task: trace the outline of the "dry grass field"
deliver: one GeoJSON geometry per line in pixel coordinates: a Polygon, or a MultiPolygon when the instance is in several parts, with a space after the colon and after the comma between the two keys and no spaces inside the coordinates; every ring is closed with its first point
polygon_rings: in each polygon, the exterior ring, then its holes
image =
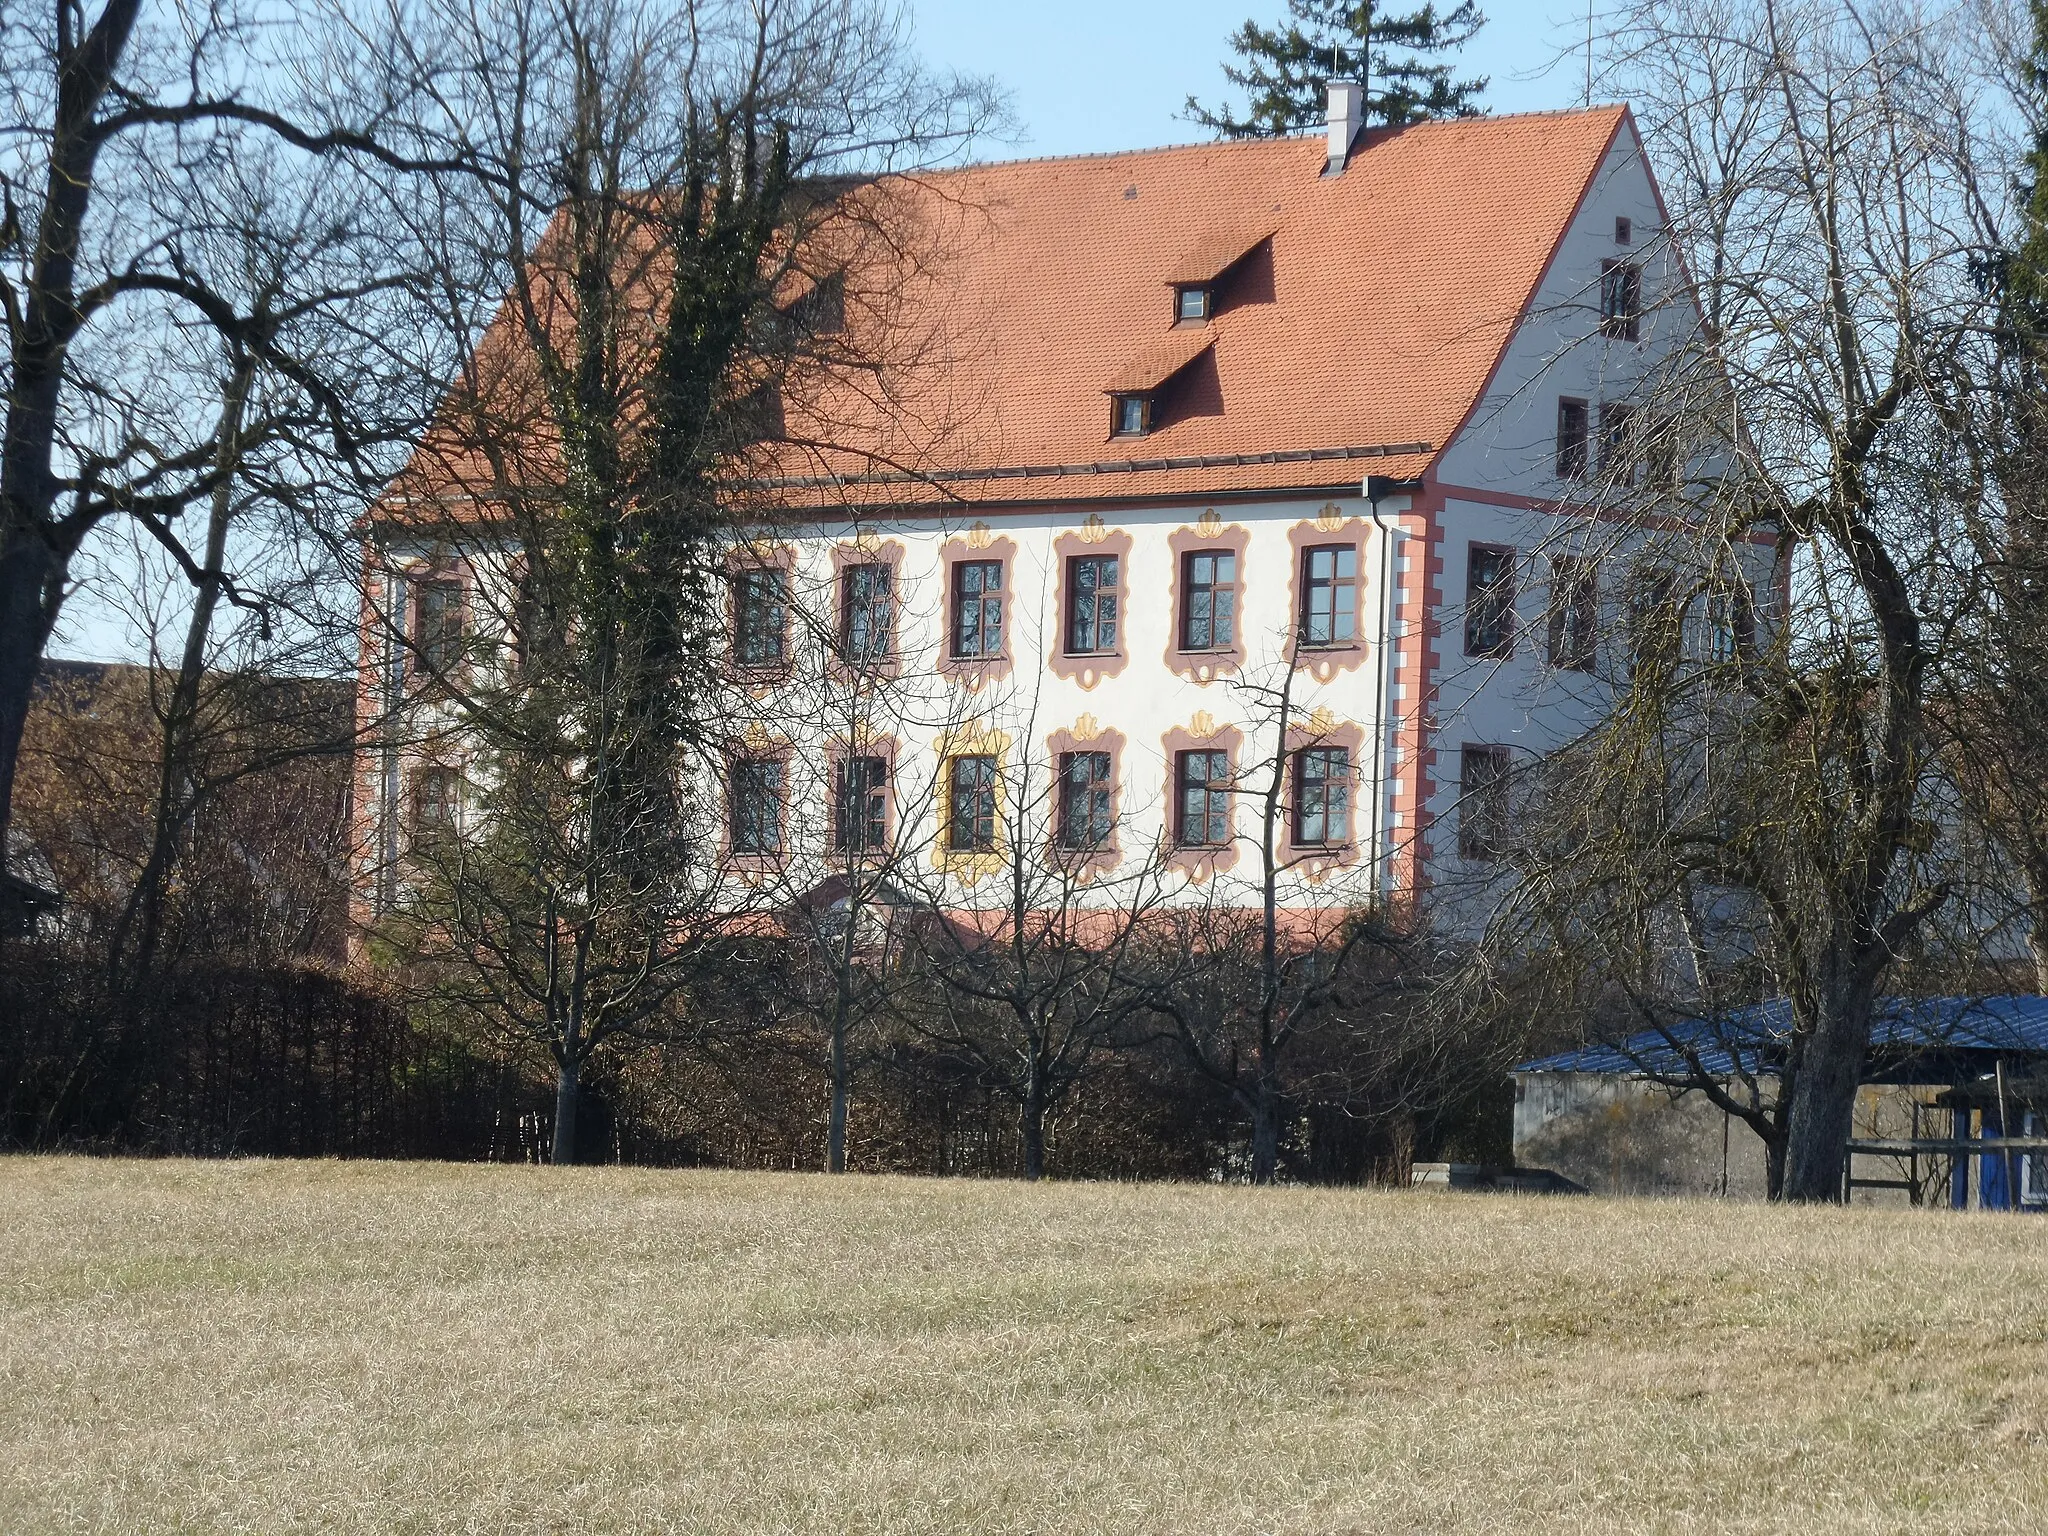
{"type": "Polygon", "coordinates": [[[0,1160],[0,1531],[1501,1532],[2048,1530],[2048,1221],[1981,1216],[1361,1192],[959,1182],[501,1167],[0,1160]]]}

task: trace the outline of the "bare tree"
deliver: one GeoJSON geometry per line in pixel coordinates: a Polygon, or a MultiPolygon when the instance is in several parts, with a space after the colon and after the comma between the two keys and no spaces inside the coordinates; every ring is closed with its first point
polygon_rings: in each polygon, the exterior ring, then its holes
{"type": "Polygon", "coordinates": [[[358,170],[398,173],[411,164],[382,150],[351,103],[310,90],[291,62],[320,50],[310,28],[237,5],[145,15],[137,0],[110,0],[92,12],[69,4],[0,16],[0,65],[10,106],[0,148],[0,308],[8,330],[0,459],[0,831],[3,835],[31,684],[72,582],[73,563],[96,528],[127,523],[165,549],[194,582],[233,602],[249,597],[226,566],[208,577],[199,541],[181,533],[186,512],[205,505],[248,452],[281,440],[373,473],[379,444],[412,424],[381,414],[407,337],[432,333],[417,313],[390,301],[397,275],[379,218],[390,190],[358,170]],[[321,315],[351,309],[358,343],[331,357],[305,342],[321,315]],[[234,409],[208,411],[221,369],[244,377],[234,409]],[[298,222],[320,202],[298,193],[323,182],[325,220],[298,222]]]}
{"type": "Polygon", "coordinates": [[[896,1014],[918,1040],[963,1066],[1017,1112],[1023,1177],[1035,1181],[1045,1173],[1048,1129],[1072,1094],[1150,1011],[1159,988],[1167,898],[1174,885],[1160,846],[1134,845],[1130,825],[1115,816],[1102,738],[1075,739],[1048,761],[1038,754],[1036,690],[1019,711],[992,701],[940,737],[935,836],[915,887],[930,918],[915,928],[917,989],[898,993],[896,1014]]]}
{"type": "MultiPolygon", "coordinates": [[[[1929,711],[1936,683],[1954,664],[1977,577],[1962,533],[1987,514],[1988,296],[1974,269],[1995,238],[2002,167],[1984,135],[1985,105],[1961,62],[1966,17],[1815,0],[1687,0],[1614,17],[1608,80],[1636,102],[1671,205],[1670,243],[1693,282],[1646,298],[1659,323],[1681,334],[1627,391],[1598,457],[1585,456],[1582,498],[1601,520],[1558,536],[1551,554],[1598,560],[1606,596],[1573,597],[1584,564],[1551,563],[1552,664],[1605,691],[1598,724],[1527,775],[1530,832],[1503,850],[1490,967],[1524,956],[1584,973],[1566,990],[1620,1001],[1629,1027],[1716,1016],[1782,994],[1792,1022],[1768,1090],[1696,1070],[1678,1075],[1757,1128],[1771,1150],[1774,1192],[1795,1200],[1839,1200],[1846,1139],[1879,989],[1961,880],[1943,831],[1955,814],[1929,711]],[[1597,647],[1573,638],[1596,607],[1604,622],[1597,647]]],[[[1606,313],[1582,345],[1603,345],[1618,323],[1606,313]]]]}
{"type": "MultiPolygon", "coordinates": [[[[407,7],[384,42],[417,78],[438,58],[475,60],[462,91],[411,128],[422,153],[467,159],[448,197],[447,285],[474,303],[480,274],[510,295],[464,349],[460,383],[379,513],[381,574],[374,608],[391,660],[381,854],[387,897],[404,881],[401,763],[409,757],[426,806],[455,825],[436,854],[414,854],[413,932],[448,937],[438,969],[457,995],[545,1045],[557,1065],[556,1160],[574,1158],[576,1103],[585,1067],[683,999],[709,936],[733,928],[735,883],[722,880],[713,760],[729,673],[769,661],[727,645],[727,577],[774,509],[749,492],[749,456],[782,436],[781,402],[828,327],[797,323],[802,302],[836,271],[805,272],[805,257],[876,226],[876,197],[842,178],[874,177],[954,153],[988,118],[992,100],[978,83],[927,79],[906,55],[895,15],[859,4],[631,6],[599,0],[475,11],[458,5],[407,7]],[[464,788],[482,815],[448,812],[464,788]]],[[[743,599],[774,612],[787,602],[764,589],[743,599]]]]}

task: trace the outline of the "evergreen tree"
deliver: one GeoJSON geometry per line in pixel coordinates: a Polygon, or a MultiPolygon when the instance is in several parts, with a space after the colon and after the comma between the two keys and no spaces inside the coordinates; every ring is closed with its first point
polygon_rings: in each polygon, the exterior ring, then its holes
{"type": "Polygon", "coordinates": [[[1288,0],[1288,20],[1273,29],[1248,20],[1230,40],[1241,63],[1224,65],[1225,78],[1248,95],[1247,111],[1241,119],[1229,106],[1211,110],[1189,96],[1184,115],[1226,138],[1273,137],[1324,125],[1329,79],[1354,79],[1365,85],[1365,122],[1396,126],[1431,118],[1476,116],[1486,78],[1456,80],[1451,62],[1431,58],[1459,49],[1486,21],[1473,0],[1462,0],[1443,14],[1432,3],[1403,15],[1382,14],[1371,0],[1288,0]]]}

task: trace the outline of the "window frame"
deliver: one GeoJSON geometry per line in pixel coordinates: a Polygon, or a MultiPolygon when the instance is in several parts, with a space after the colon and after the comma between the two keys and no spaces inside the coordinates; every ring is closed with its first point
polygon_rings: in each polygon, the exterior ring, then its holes
{"type": "Polygon", "coordinates": [[[1511,809],[1509,800],[1513,770],[1512,749],[1502,745],[1466,743],[1461,745],[1457,837],[1459,858],[1478,863],[1495,862],[1502,856],[1511,809]],[[1475,772],[1483,763],[1492,765],[1485,773],[1475,772]]]}
{"type": "Polygon", "coordinates": [[[1008,590],[1004,559],[977,555],[952,560],[948,574],[949,617],[947,647],[949,659],[956,662],[983,663],[1007,656],[1008,628],[1006,610],[1008,590]],[[962,649],[969,602],[975,606],[978,649],[962,649]],[[968,571],[996,572],[996,587],[989,588],[984,574],[975,593],[965,591],[968,571]],[[987,642],[992,627],[995,638],[993,645],[987,642]],[[988,621],[993,612],[993,627],[988,621]]]}
{"type": "Polygon", "coordinates": [[[1557,670],[1589,673],[1596,669],[1599,619],[1598,561],[1589,556],[1553,555],[1550,562],[1547,651],[1549,664],[1557,670]]]}
{"type": "Polygon", "coordinates": [[[1633,402],[1602,400],[1599,404],[1596,438],[1598,446],[1597,472],[1610,483],[1632,488],[1640,482],[1644,465],[1638,408],[1633,402]]]}
{"type": "Polygon", "coordinates": [[[1117,552],[1092,552],[1067,555],[1064,586],[1066,612],[1063,616],[1061,639],[1062,654],[1071,657],[1098,657],[1119,655],[1122,648],[1122,593],[1123,557],[1117,552]],[[1099,581],[1084,594],[1080,581],[1082,568],[1106,563],[1110,566],[1113,579],[1106,584],[1099,581]],[[1075,643],[1084,599],[1090,606],[1088,627],[1097,643],[1083,648],[1075,643]],[[1104,643],[1102,605],[1107,600],[1109,639],[1104,643]]]}
{"type": "Polygon", "coordinates": [[[1338,849],[1352,845],[1352,754],[1347,746],[1322,742],[1299,747],[1292,755],[1292,802],[1290,808],[1290,841],[1294,847],[1304,849],[1338,849]],[[1321,835],[1309,836],[1308,823],[1312,814],[1322,821],[1321,835]],[[1311,779],[1308,771],[1312,759],[1324,766],[1321,776],[1311,779]],[[1342,822],[1337,835],[1331,836],[1330,822],[1333,814],[1342,822]],[[1312,790],[1318,807],[1310,811],[1312,790]]]}
{"type": "Polygon", "coordinates": [[[750,672],[776,671],[789,665],[790,586],[788,569],[780,565],[763,563],[741,566],[728,573],[732,620],[731,640],[733,663],[740,670],[750,672]],[[772,631],[774,654],[764,658],[747,654],[751,618],[762,606],[757,594],[757,583],[772,583],[775,596],[770,606],[775,616],[772,631]]]}
{"type": "Polygon", "coordinates": [[[875,663],[893,659],[896,654],[895,619],[896,615],[895,562],[879,560],[863,560],[844,563],[838,572],[840,605],[838,635],[840,659],[849,663],[875,663]],[[857,648],[854,642],[854,630],[857,616],[866,612],[872,629],[876,611],[879,615],[880,646],[870,643],[857,648]],[[864,603],[855,591],[863,579],[871,583],[877,575],[881,580],[881,592],[867,591],[864,603]]]}
{"type": "Polygon", "coordinates": [[[1516,643],[1517,610],[1516,552],[1512,546],[1472,540],[1467,547],[1465,604],[1463,634],[1464,656],[1473,659],[1505,659],[1513,655],[1516,643]],[[1499,576],[1482,588],[1476,578],[1481,556],[1499,557],[1499,576]],[[1481,626],[1485,616],[1491,616],[1498,625],[1490,640],[1481,626]]]}
{"type": "Polygon", "coordinates": [[[1110,434],[1112,438],[1133,439],[1149,435],[1155,428],[1155,398],[1150,392],[1133,392],[1116,393],[1112,398],[1112,421],[1110,434]],[[1137,425],[1126,426],[1127,413],[1134,405],[1137,412],[1137,425]]]}
{"type": "Polygon", "coordinates": [[[1300,594],[1296,633],[1302,647],[1314,649],[1340,649],[1357,645],[1360,589],[1358,545],[1349,541],[1307,545],[1300,554],[1300,594]],[[1317,594],[1326,591],[1330,597],[1330,633],[1320,640],[1310,634],[1317,594]],[[1349,612],[1343,615],[1349,632],[1337,634],[1338,607],[1337,598],[1340,593],[1349,593],[1349,612]],[[1317,556],[1333,556],[1331,576],[1319,579],[1314,572],[1317,556]],[[1348,576],[1341,573],[1340,561],[1348,557],[1352,570],[1348,576]]]}
{"type": "Polygon", "coordinates": [[[997,803],[998,761],[994,753],[955,753],[947,758],[946,847],[954,853],[984,853],[993,851],[997,845],[997,803]],[[961,841],[963,821],[962,796],[963,787],[971,794],[973,807],[968,841],[961,841]],[[963,771],[975,775],[975,782],[963,784],[963,771]]]}
{"type": "Polygon", "coordinates": [[[407,777],[407,837],[409,846],[420,847],[440,845],[456,837],[460,831],[463,800],[463,775],[460,769],[447,763],[431,762],[416,765],[407,777]],[[427,800],[426,789],[429,783],[439,785],[439,792],[432,801],[439,809],[432,818],[425,814],[427,800]]]}
{"type": "Polygon", "coordinates": [[[1175,287],[1174,318],[1176,324],[1203,323],[1212,318],[1214,311],[1213,287],[1208,284],[1182,284],[1175,287]],[[1192,297],[1196,302],[1196,313],[1188,313],[1188,301],[1192,297]]]}
{"type": "Polygon", "coordinates": [[[1101,747],[1077,746],[1054,753],[1055,776],[1059,786],[1056,808],[1055,847],[1062,853],[1080,855],[1099,854],[1114,848],[1114,753],[1101,747]],[[1086,821],[1091,832],[1099,825],[1099,835],[1084,841],[1075,839],[1075,802],[1081,796],[1087,797],[1086,821]],[[1100,772],[1083,781],[1075,777],[1071,768],[1085,759],[1100,766],[1100,772]]]}
{"type": "Polygon", "coordinates": [[[1179,749],[1174,756],[1174,846],[1182,850],[1204,851],[1225,848],[1233,842],[1231,825],[1234,793],[1234,768],[1228,748],[1195,747],[1179,749]],[[1190,795],[1203,795],[1201,819],[1203,838],[1190,838],[1190,795]],[[1189,776],[1196,759],[1202,759],[1205,776],[1198,782],[1189,776]],[[1215,775],[1215,766],[1220,762],[1224,773],[1220,781],[1215,775]],[[1221,836],[1206,835],[1220,827],[1221,836]]]}
{"type": "Polygon", "coordinates": [[[1238,643],[1237,600],[1241,589],[1239,571],[1241,552],[1234,546],[1192,549],[1181,552],[1179,598],[1175,630],[1177,649],[1184,654],[1234,653],[1238,643]],[[1198,587],[1195,577],[1196,563],[1201,560],[1230,561],[1230,580],[1222,581],[1212,580],[1198,587]],[[1205,643],[1194,643],[1195,601],[1198,592],[1207,598],[1209,635],[1205,643]],[[1219,642],[1216,637],[1216,600],[1219,593],[1227,598],[1229,634],[1219,642]]]}
{"type": "Polygon", "coordinates": [[[833,854],[869,855],[885,851],[889,841],[889,799],[894,766],[887,754],[871,751],[837,753],[832,761],[831,812],[828,842],[833,854]],[[851,781],[854,764],[873,765],[879,770],[872,782],[865,782],[856,787],[851,781]],[[858,825],[862,833],[858,841],[848,836],[851,825],[858,825]],[[859,796],[859,815],[850,819],[849,814],[859,796]]]}
{"type": "Polygon", "coordinates": [[[1601,334],[1608,339],[1630,342],[1640,341],[1642,305],[1640,264],[1623,257],[1603,258],[1601,263],[1599,305],[1601,334]]]}
{"type": "Polygon", "coordinates": [[[464,584],[459,576],[443,570],[410,575],[405,579],[411,621],[407,630],[414,669],[430,676],[441,676],[455,671],[461,664],[466,643],[467,616],[464,584]],[[429,593],[437,599],[438,628],[430,637],[426,632],[429,593]]]}
{"type": "Polygon", "coordinates": [[[778,754],[735,756],[728,764],[727,799],[727,841],[729,852],[741,857],[774,858],[786,853],[787,821],[788,759],[778,754]],[[753,793],[766,794],[756,808],[767,810],[765,822],[773,836],[769,845],[760,846],[744,815],[753,793]],[[751,773],[761,770],[773,770],[772,784],[749,784],[751,773]]]}
{"type": "Polygon", "coordinates": [[[1591,414],[1588,400],[1582,397],[1560,396],[1558,400],[1557,426],[1554,461],[1555,478],[1566,483],[1584,480],[1590,469],[1591,414]]]}

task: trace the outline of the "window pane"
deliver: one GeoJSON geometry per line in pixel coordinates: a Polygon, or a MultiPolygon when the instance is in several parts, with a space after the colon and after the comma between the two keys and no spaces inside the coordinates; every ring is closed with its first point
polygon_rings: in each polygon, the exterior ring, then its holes
{"type": "Polygon", "coordinates": [[[995,795],[995,760],[992,756],[970,755],[953,758],[951,768],[949,845],[956,850],[986,850],[994,847],[995,795]]]}
{"type": "Polygon", "coordinates": [[[843,636],[844,649],[850,658],[859,659],[887,656],[893,650],[893,570],[889,565],[876,563],[849,566],[844,573],[842,590],[843,636]]]}

